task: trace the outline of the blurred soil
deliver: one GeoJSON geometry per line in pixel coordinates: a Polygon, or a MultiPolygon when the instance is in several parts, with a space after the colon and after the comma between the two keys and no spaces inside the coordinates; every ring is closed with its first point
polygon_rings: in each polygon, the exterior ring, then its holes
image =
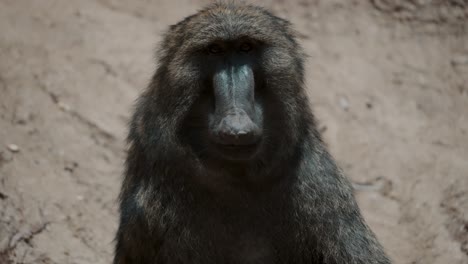
{"type": "MultiPolygon", "coordinates": [[[[300,1],[270,0],[259,2],[295,24],[308,55],[307,74],[308,93],[325,139],[340,165],[354,182],[374,184],[372,188],[358,192],[357,197],[365,217],[394,261],[400,264],[436,263],[468,264],[468,0],[304,0],[300,1]]],[[[17,0],[1,0],[0,9],[0,263],[111,263],[113,238],[117,223],[116,203],[123,167],[126,127],[133,102],[148,82],[155,67],[154,48],[166,28],[197,9],[208,1],[92,0],[70,1],[48,0],[37,1],[17,0]]]]}

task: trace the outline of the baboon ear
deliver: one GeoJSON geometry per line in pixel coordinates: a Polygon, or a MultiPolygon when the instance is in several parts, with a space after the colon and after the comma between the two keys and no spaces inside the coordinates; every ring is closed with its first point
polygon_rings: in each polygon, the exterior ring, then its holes
{"type": "Polygon", "coordinates": [[[287,28],[288,28],[292,25],[291,22],[288,21],[288,20],[278,17],[277,17],[276,21],[278,22],[280,26],[287,28]]]}
{"type": "Polygon", "coordinates": [[[164,59],[174,53],[176,49],[180,47],[184,39],[184,30],[187,26],[188,22],[193,19],[197,15],[192,15],[187,17],[181,21],[175,24],[169,26],[169,28],[164,34],[163,39],[160,45],[161,48],[157,51],[157,55],[160,59],[164,59]]]}
{"type": "Polygon", "coordinates": [[[163,40],[161,41],[160,48],[157,52],[157,57],[162,60],[163,60],[175,52],[176,49],[181,46],[183,39],[183,25],[180,25],[183,21],[176,24],[169,26],[169,28],[165,33],[163,37],[163,40]]]}

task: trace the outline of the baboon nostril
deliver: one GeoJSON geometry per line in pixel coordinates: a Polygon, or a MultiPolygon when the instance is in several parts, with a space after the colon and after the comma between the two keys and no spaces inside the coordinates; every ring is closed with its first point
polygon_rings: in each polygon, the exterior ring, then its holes
{"type": "Polygon", "coordinates": [[[215,139],[218,144],[225,145],[238,145],[236,146],[251,145],[257,143],[260,137],[260,130],[245,111],[237,109],[235,109],[225,114],[225,115],[219,122],[217,127],[215,130],[215,139]]]}
{"type": "Polygon", "coordinates": [[[259,133],[255,133],[257,132],[253,130],[248,130],[242,129],[244,130],[237,131],[234,129],[227,129],[225,130],[223,129],[218,132],[218,140],[220,144],[225,145],[236,145],[240,146],[245,145],[250,145],[254,144],[258,141],[259,137],[259,133]]]}

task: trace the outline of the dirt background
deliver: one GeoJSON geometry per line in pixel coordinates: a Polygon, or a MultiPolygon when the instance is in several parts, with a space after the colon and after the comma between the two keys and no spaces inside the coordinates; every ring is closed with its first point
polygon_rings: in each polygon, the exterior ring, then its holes
{"type": "MultiPolygon", "coordinates": [[[[348,176],[356,182],[370,183],[371,187],[357,193],[359,203],[367,220],[395,263],[415,263],[468,264],[468,1],[464,0],[319,0],[299,1],[271,0],[260,2],[294,23],[300,35],[300,41],[308,53],[307,76],[308,92],[322,131],[331,151],[348,176]]],[[[0,263],[111,263],[113,239],[117,224],[116,203],[121,177],[125,147],[124,140],[132,103],[148,82],[155,66],[154,49],[166,27],[196,10],[207,1],[92,0],[70,1],[54,1],[0,0],[0,263]]]]}

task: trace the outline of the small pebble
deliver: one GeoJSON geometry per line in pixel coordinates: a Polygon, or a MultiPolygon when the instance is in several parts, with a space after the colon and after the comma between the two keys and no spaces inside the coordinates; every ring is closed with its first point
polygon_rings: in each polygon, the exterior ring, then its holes
{"type": "Polygon", "coordinates": [[[349,102],[346,98],[342,97],[339,100],[339,104],[342,109],[346,111],[349,109],[349,102]]]}
{"type": "Polygon", "coordinates": [[[7,146],[8,148],[11,152],[15,153],[19,152],[20,149],[19,148],[16,144],[10,144],[7,146]]]}
{"type": "Polygon", "coordinates": [[[60,109],[65,112],[69,112],[71,109],[72,108],[68,105],[64,103],[59,101],[58,104],[59,109],[60,109]]]}

